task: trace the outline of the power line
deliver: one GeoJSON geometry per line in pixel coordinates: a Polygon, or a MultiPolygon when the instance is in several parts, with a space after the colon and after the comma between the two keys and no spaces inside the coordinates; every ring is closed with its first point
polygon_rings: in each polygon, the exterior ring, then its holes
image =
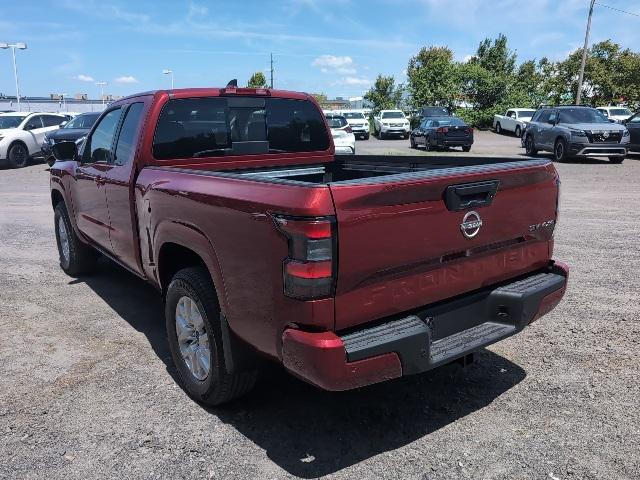
{"type": "Polygon", "coordinates": [[[640,17],[640,14],[631,12],[614,7],[598,2],[597,1],[596,5],[621,13],[638,17],[640,17]]]}

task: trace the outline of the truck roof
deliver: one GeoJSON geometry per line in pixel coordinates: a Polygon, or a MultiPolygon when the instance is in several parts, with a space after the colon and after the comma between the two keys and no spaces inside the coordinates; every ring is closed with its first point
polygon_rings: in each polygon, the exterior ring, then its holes
{"type": "Polygon", "coordinates": [[[133,98],[144,96],[153,96],[162,94],[166,94],[180,98],[195,96],[211,97],[214,96],[227,95],[231,96],[236,95],[246,95],[249,90],[260,90],[267,93],[255,93],[255,95],[262,96],[303,100],[309,99],[310,95],[300,92],[272,89],[267,88],[263,89],[258,89],[235,87],[230,87],[239,93],[224,92],[224,90],[229,90],[229,88],[213,87],[205,87],[203,88],[164,89],[142,92],[130,95],[117,100],[113,104],[133,98]]]}

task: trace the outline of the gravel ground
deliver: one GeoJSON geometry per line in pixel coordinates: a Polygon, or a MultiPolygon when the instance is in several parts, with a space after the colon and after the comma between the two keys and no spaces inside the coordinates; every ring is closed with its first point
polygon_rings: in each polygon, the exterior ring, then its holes
{"type": "MultiPolygon", "coordinates": [[[[456,365],[351,392],[335,394],[318,391],[273,367],[250,396],[228,407],[208,410],[191,401],[177,385],[165,340],[160,299],[153,289],[105,260],[94,275],[77,280],[64,276],[57,264],[46,168],[39,164],[20,170],[0,170],[0,478],[64,479],[111,478],[329,478],[514,479],[637,479],[640,468],[639,350],[640,328],[638,224],[640,157],[616,166],[598,161],[557,165],[563,180],[562,212],[557,232],[556,257],[572,264],[572,274],[566,298],[556,310],[522,333],[480,352],[476,363],[464,369],[456,365]]],[[[496,151],[519,155],[516,139],[482,133],[474,150],[482,153],[484,141],[497,143],[496,151]]],[[[387,141],[400,149],[405,141],[387,141]]]]}

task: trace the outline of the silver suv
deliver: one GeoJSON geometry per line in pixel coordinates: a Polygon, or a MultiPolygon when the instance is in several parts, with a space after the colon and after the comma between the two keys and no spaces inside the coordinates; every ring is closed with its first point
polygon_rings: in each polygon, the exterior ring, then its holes
{"type": "Polygon", "coordinates": [[[583,106],[559,106],[539,109],[533,116],[522,137],[522,144],[528,155],[536,155],[540,150],[553,152],[555,160],[561,162],[570,158],[606,156],[612,163],[621,163],[625,158],[630,139],[629,132],[625,126],[611,122],[600,112],[594,108],[583,106]]]}

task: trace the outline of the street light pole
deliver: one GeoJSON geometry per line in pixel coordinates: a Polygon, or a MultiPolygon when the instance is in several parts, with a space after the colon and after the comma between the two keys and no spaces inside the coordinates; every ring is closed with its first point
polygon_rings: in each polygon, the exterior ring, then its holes
{"type": "Polygon", "coordinates": [[[174,87],[174,74],[172,70],[168,69],[164,69],[162,73],[165,75],[170,75],[171,79],[171,88],[173,91],[174,87]]]}
{"type": "Polygon", "coordinates": [[[584,72],[586,63],[587,56],[587,52],[591,23],[595,0],[591,0],[586,30],[580,70],[579,75],[577,91],[576,100],[576,104],[580,105],[583,87],[584,72]]]}
{"type": "Polygon", "coordinates": [[[17,103],[18,107],[18,111],[20,111],[20,99],[19,84],[17,67],[15,51],[16,49],[25,50],[27,47],[25,43],[21,42],[16,42],[18,43],[10,44],[4,43],[0,43],[0,48],[5,49],[10,48],[12,51],[13,63],[16,92],[17,103]]]}
{"type": "Polygon", "coordinates": [[[104,107],[104,86],[108,84],[107,82],[103,81],[98,81],[100,82],[95,82],[95,86],[96,85],[100,86],[101,90],[101,94],[102,104],[104,107]]]}

